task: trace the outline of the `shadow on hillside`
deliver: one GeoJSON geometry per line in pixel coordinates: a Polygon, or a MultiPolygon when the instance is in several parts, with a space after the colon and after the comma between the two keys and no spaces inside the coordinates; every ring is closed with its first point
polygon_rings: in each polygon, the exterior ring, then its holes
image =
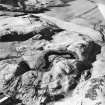
{"type": "Polygon", "coordinates": [[[57,4],[59,5],[49,6],[52,7],[66,7],[71,5],[69,4],[57,4]]]}
{"type": "Polygon", "coordinates": [[[60,0],[64,3],[68,3],[76,0],[60,0]]]}

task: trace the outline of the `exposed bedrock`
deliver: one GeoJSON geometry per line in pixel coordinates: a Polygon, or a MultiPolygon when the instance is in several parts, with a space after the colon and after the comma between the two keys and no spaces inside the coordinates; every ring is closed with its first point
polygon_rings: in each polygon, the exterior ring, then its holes
{"type": "MultiPolygon", "coordinates": [[[[16,58],[13,58],[1,59],[0,64],[0,91],[4,93],[7,96],[14,97],[19,100],[21,100],[23,104],[28,105],[44,105],[51,103],[49,102],[58,101],[65,98],[64,97],[68,96],[69,92],[75,88],[79,82],[81,75],[84,71],[90,69],[92,66],[92,62],[96,60],[95,59],[97,54],[100,53],[101,47],[90,38],[87,36],[75,33],[76,32],[68,32],[64,31],[66,32],[61,32],[53,36],[51,41],[44,39],[36,40],[32,38],[23,42],[17,43],[14,42],[14,49],[18,52],[22,52],[22,55],[16,58]]],[[[9,53],[9,57],[13,54],[9,53]]]]}
{"type": "MultiPolygon", "coordinates": [[[[10,97],[14,99],[20,100],[20,103],[27,105],[48,105],[53,102],[59,102],[59,100],[63,100],[70,95],[73,90],[73,99],[75,99],[75,93],[78,93],[80,95],[76,95],[79,98],[82,93],[77,91],[82,91],[81,86],[82,83],[84,95],[86,93],[87,100],[88,99],[94,99],[94,97],[90,98],[90,93],[88,94],[85,86],[84,85],[88,86],[88,83],[95,78],[99,78],[99,81],[103,80],[104,68],[102,74],[100,72],[101,67],[104,67],[104,63],[102,62],[104,59],[104,44],[101,49],[101,44],[98,44],[98,41],[103,42],[102,37],[98,31],[96,31],[91,28],[84,27],[84,31],[80,26],[70,23],[66,24],[64,21],[64,26],[60,25],[63,21],[58,21],[54,18],[52,18],[40,15],[39,16],[31,15],[26,15],[22,16],[16,17],[11,17],[3,19],[0,23],[1,28],[0,29],[0,92],[4,94],[5,96],[10,97]],[[102,59],[98,59],[99,56],[103,56],[102,59]],[[95,34],[97,37],[94,38],[95,34]],[[81,29],[79,31],[78,27],[81,29]],[[73,28],[70,26],[74,26],[73,28]],[[89,31],[93,30],[92,32],[89,31]]],[[[89,87],[93,88],[95,84],[89,87]]],[[[81,98],[84,100],[84,97],[81,98]]],[[[77,104],[72,104],[75,105],[77,104]]]]}
{"type": "Polygon", "coordinates": [[[91,3],[87,0],[0,0],[0,62],[0,105],[62,105],[105,105],[105,26],[103,18],[99,12],[95,3],[91,3]]]}

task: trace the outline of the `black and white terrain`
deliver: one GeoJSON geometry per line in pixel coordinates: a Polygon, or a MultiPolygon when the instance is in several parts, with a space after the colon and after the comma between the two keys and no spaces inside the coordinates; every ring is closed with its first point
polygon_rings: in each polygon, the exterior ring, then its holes
{"type": "Polygon", "coordinates": [[[0,105],[105,105],[105,20],[95,2],[92,2],[92,0],[0,0],[0,105]]]}

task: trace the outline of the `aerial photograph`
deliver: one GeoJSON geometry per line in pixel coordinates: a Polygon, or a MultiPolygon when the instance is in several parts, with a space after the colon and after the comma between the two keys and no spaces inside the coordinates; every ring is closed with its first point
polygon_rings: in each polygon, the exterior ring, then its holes
{"type": "Polygon", "coordinates": [[[105,0],[0,0],[0,105],[105,105],[105,0]]]}

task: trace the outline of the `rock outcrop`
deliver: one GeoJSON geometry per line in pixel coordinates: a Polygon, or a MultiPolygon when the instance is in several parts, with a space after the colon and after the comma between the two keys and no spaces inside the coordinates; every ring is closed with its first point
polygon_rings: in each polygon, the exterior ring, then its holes
{"type": "MultiPolygon", "coordinates": [[[[0,95],[2,99],[0,100],[0,104],[8,105],[52,105],[50,104],[59,105],[104,105],[105,103],[104,98],[105,100],[105,72],[104,68],[105,60],[105,53],[104,55],[105,49],[104,42],[105,38],[104,29],[104,25],[98,25],[98,28],[92,24],[91,25],[88,21],[85,25],[85,19],[80,21],[75,19],[69,22],[64,21],[44,14],[34,14],[30,13],[26,14],[25,13],[20,16],[5,16],[5,18],[1,17],[0,26],[0,95]]],[[[17,10],[24,11],[32,12],[38,10],[38,12],[43,8],[56,5],[57,6],[62,3],[68,3],[68,0],[64,1],[40,0],[35,1],[31,0],[23,1],[19,0],[9,4],[6,0],[3,1],[1,0],[2,3],[8,4],[17,10]],[[28,5],[31,4],[32,8],[28,5]]],[[[13,10],[12,8],[9,10],[13,10]]]]}

